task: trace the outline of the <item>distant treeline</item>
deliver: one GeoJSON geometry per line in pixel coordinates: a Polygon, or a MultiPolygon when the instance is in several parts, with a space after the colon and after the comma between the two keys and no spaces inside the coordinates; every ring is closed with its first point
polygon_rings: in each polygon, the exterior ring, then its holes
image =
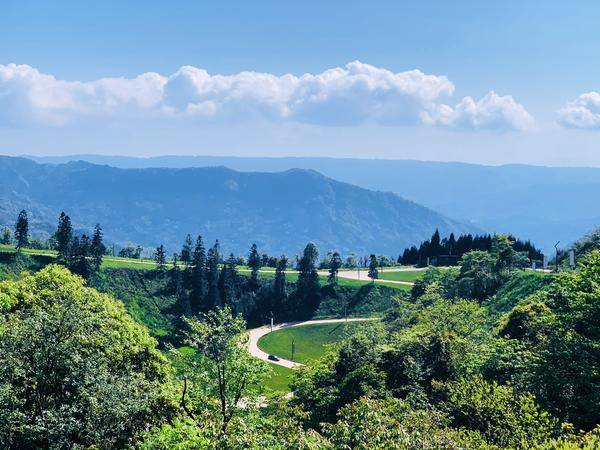
{"type": "MultiPolygon", "coordinates": [[[[494,236],[490,234],[477,235],[467,234],[461,234],[457,240],[452,232],[448,238],[441,238],[438,230],[436,229],[431,238],[422,242],[419,247],[415,246],[405,249],[398,259],[398,264],[423,266],[428,265],[456,265],[465,253],[475,250],[488,251],[492,250],[494,240],[494,236]]],[[[525,252],[530,260],[541,260],[543,256],[542,252],[535,247],[530,241],[523,241],[509,234],[509,238],[513,243],[513,249],[518,252],[525,252]]]]}

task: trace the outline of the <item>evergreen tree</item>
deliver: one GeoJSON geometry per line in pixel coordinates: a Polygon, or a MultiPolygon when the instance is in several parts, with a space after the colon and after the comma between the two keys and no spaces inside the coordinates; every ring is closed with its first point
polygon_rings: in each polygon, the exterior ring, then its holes
{"type": "Polygon", "coordinates": [[[14,234],[15,238],[15,245],[18,251],[19,250],[28,246],[29,242],[29,226],[27,213],[25,210],[21,210],[18,216],[17,222],[16,222],[14,234]]]}
{"type": "Polygon", "coordinates": [[[446,253],[449,255],[454,255],[456,250],[456,240],[454,234],[455,233],[451,233],[447,242],[447,246],[446,253]]]}
{"type": "Polygon", "coordinates": [[[101,266],[104,255],[106,251],[106,248],[103,242],[103,236],[102,229],[99,224],[96,224],[93,235],[90,247],[90,253],[92,260],[92,268],[95,272],[99,271],[101,266]]]}
{"type": "Polygon", "coordinates": [[[371,278],[374,284],[374,280],[378,278],[378,268],[377,270],[378,264],[377,259],[375,255],[371,254],[369,259],[368,276],[370,278],[371,278]]]}
{"type": "Polygon", "coordinates": [[[207,277],[207,259],[202,237],[198,235],[193,253],[192,264],[190,299],[192,313],[196,315],[201,312],[204,313],[211,309],[205,305],[208,290],[207,277]]]}
{"type": "Polygon", "coordinates": [[[227,261],[223,264],[219,278],[219,285],[220,303],[223,305],[228,305],[232,307],[236,304],[238,296],[238,278],[236,266],[236,260],[232,252],[227,261]]]}
{"type": "Polygon", "coordinates": [[[67,264],[69,260],[69,252],[71,248],[71,242],[73,238],[73,234],[72,225],[69,216],[62,212],[61,213],[58,222],[57,229],[54,236],[56,244],[55,245],[57,252],[57,259],[64,264],[67,264]]]}
{"type": "Polygon", "coordinates": [[[282,311],[283,307],[287,298],[286,285],[286,272],[288,261],[287,257],[283,254],[278,260],[276,266],[276,270],[274,279],[272,287],[273,307],[272,309],[278,312],[282,311]]]}
{"type": "Polygon", "coordinates": [[[251,270],[250,279],[250,290],[256,290],[259,285],[258,278],[258,274],[261,267],[262,261],[260,256],[257,250],[256,244],[252,244],[248,258],[248,266],[251,270]]]}
{"type": "Polygon", "coordinates": [[[318,273],[316,268],[316,264],[318,260],[319,253],[317,248],[314,243],[310,242],[305,248],[302,256],[298,262],[298,266],[299,274],[296,289],[301,314],[312,315],[317,309],[320,302],[320,289],[318,273]]]}
{"type": "Polygon", "coordinates": [[[72,259],[69,267],[72,272],[77,274],[87,280],[92,275],[92,270],[89,259],[90,253],[90,241],[88,236],[84,234],[79,238],[73,238],[72,259]]]}
{"type": "Polygon", "coordinates": [[[170,278],[171,290],[176,298],[177,310],[183,315],[188,317],[192,315],[190,302],[188,296],[185,295],[181,271],[179,267],[178,255],[174,252],[172,267],[170,271],[170,278]]]}
{"type": "Polygon", "coordinates": [[[9,228],[6,227],[3,229],[2,236],[0,239],[0,243],[4,245],[10,245],[12,242],[11,232],[9,228]]]}
{"type": "Polygon", "coordinates": [[[164,246],[162,244],[156,248],[154,255],[154,261],[156,262],[158,270],[164,270],[164,268],[166,264],[166,252],[164,246]]]}
{"type": "Polygon", "coordinates": [[[184,243],[181,250],[180,257],[181,262],[182,262],[187,266],[191,263],[192,253],[192,239],[190,234],[188,234],[185,239],[184,243]]]}
{"type": "Polygon", "coordinates": [[[208,288],[207,299],[205,303],[206,309],[211,309],[215,307],[221,306],[218,286],[219,276],[220,248],[218,239],[213,246],[209,249],[207,257],[207,280],[208,288]]]}
{"type": "Polygon", "coordinates": [[[337,284],[338,273],[340,268],[342,267],[342,260],[338,252],[334,252],[329,262],[329,271],[328,282],[331,284],[337,284]]]}

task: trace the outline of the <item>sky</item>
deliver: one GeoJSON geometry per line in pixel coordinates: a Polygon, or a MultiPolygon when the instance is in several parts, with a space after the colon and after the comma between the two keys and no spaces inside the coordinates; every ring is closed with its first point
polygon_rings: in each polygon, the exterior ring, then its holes
{"type": "Polygon", "coordinates": [[[496,2],[466,1],[306,1],[298,2],[266,1],[54,1],[4,0],[0,5],[0,154],[60,155],[78,153],[130,155],[191,154],[255,156],[318,156],[462,161],[489,164],[522,163],[545,165],[600,166],[600,1],[510,1],[496,2]]]}

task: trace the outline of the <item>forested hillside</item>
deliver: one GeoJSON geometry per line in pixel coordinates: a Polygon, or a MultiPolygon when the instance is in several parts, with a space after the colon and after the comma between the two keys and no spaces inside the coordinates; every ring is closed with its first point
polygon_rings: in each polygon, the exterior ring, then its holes
{"type": "Polygon", "coordinates": [[[40,161],[66,162],[79,159],[119,167],[139,168],[144,167],[197,167],[222,165],[241,171],[279,171],[295,168],[313,169],[335,179],[370,189],[389,191],[433,209],[461,222],[470,223],[487,232],[506,232],[533,241],[545,252],[550,252],[557,240],[567,245],[600,224],[600,211],[592,206],[600,191],[600,169],[591,167],[551,167],[520,165],[487,166],[454,162],[336,158],[283,157],[278,158],[208,156],[165,156],[146,158],[94,155],[77,155],[61,157],[33,158],[40,161]]]}
{"type": "MultiPolygon", "coordinates": [[[[522,271],[520,255],[506,236],[496,236],[490,250],[466,251],[456,269],[429,268],[407,296],[396,290],[396,300],[380,302],[387,311],[383,319],[356,327],[323,358],[295,372],[292,398],[282,398],[266,388],[273,369],[246,353],[244,316],[251,321],[254,315],[233,298],[218,293],[221,303],[195,315],[187,306],[195,294],[185,286],[186,268],[157,266],[154,270],[101,269],[90,277],[89,286],[63,268],[19,252],[10,254],[0,264],[7,280],[0,283],[0,446],[7,448],[64,448],[79,447],[161,449],[173,448],[222,449],[366,449],[460,448],[477,449],[594,449],[600,445],[599,311],[600,249],[591,248],[577,269],[551,274],[522,271]],[[17,275],[20,270],[38,271],[32,275],[17,275]]],[[[368,285],[349,293],[332,278],[327,285],[319,285],[309,244],[297,283],[278,284],[283,278],[258,279],[255,272],[234,284],[270,304],[283,291],[295,304],[313,305],[317,311],[327,303],[353,305],[383,298],[382,286],[368,285]]],[[[226,263],[219,270],[226,275],[231,268],[226,263]]],[[[235,285],[218,283],[227,290],[235,285]]]]}
{"type": "Polygon", "coordinates": [[[309,241],[313,241],[324,251],[331,249],[347,254],[353,251],[396,254],[406,247],[424,240],[437,228],[443,233],[470,231],[469,227],[458,224],[428,209],[389,193],[371,191],[335,181],[313,171],[293,170],[280,173],[237,172],[223,167],[179,169],[122,169],[79,162],[57,165],[42,165],[20,158],[0,157],[0,224],[12,226],[14,218],[21,209],[29,210],[32,231],[51,233],[60,211],[68,211],[73,220],[75,228],[90,229],[98,222],[102,223],[107,241],[123,245],[130,241],[154,248],[162,243],[173,252],[188,232],[200,232],[209,243],[218,237],[226,252],[242,253],[254,242],[269,253],[295,255],[309,241]]]}

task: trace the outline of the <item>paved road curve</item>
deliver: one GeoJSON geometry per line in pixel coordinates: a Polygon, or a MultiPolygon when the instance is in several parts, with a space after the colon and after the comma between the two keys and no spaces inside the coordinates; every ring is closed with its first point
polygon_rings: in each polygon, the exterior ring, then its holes
{"type": "MultiPolygon", "coordinates": [[[[268,359],[268,354],[259,349],[257,344],[259,339],[263,336],[271,332],[270,326],[263,326],[249,331],[248,349],[251,355],[268,362],[289,368],[293,368],[303,366],[303,364],[283,359],[281,357],[279,361],[272,361],[268,359]]],[[[273,326],[273,331],[285,328],[296,326],[315,324],[342,323],[340,322],[379,320],[376,318],[350,318],[346,319],[331,319],[313,320],[292,322],[280,323],[273,326]]]]}

